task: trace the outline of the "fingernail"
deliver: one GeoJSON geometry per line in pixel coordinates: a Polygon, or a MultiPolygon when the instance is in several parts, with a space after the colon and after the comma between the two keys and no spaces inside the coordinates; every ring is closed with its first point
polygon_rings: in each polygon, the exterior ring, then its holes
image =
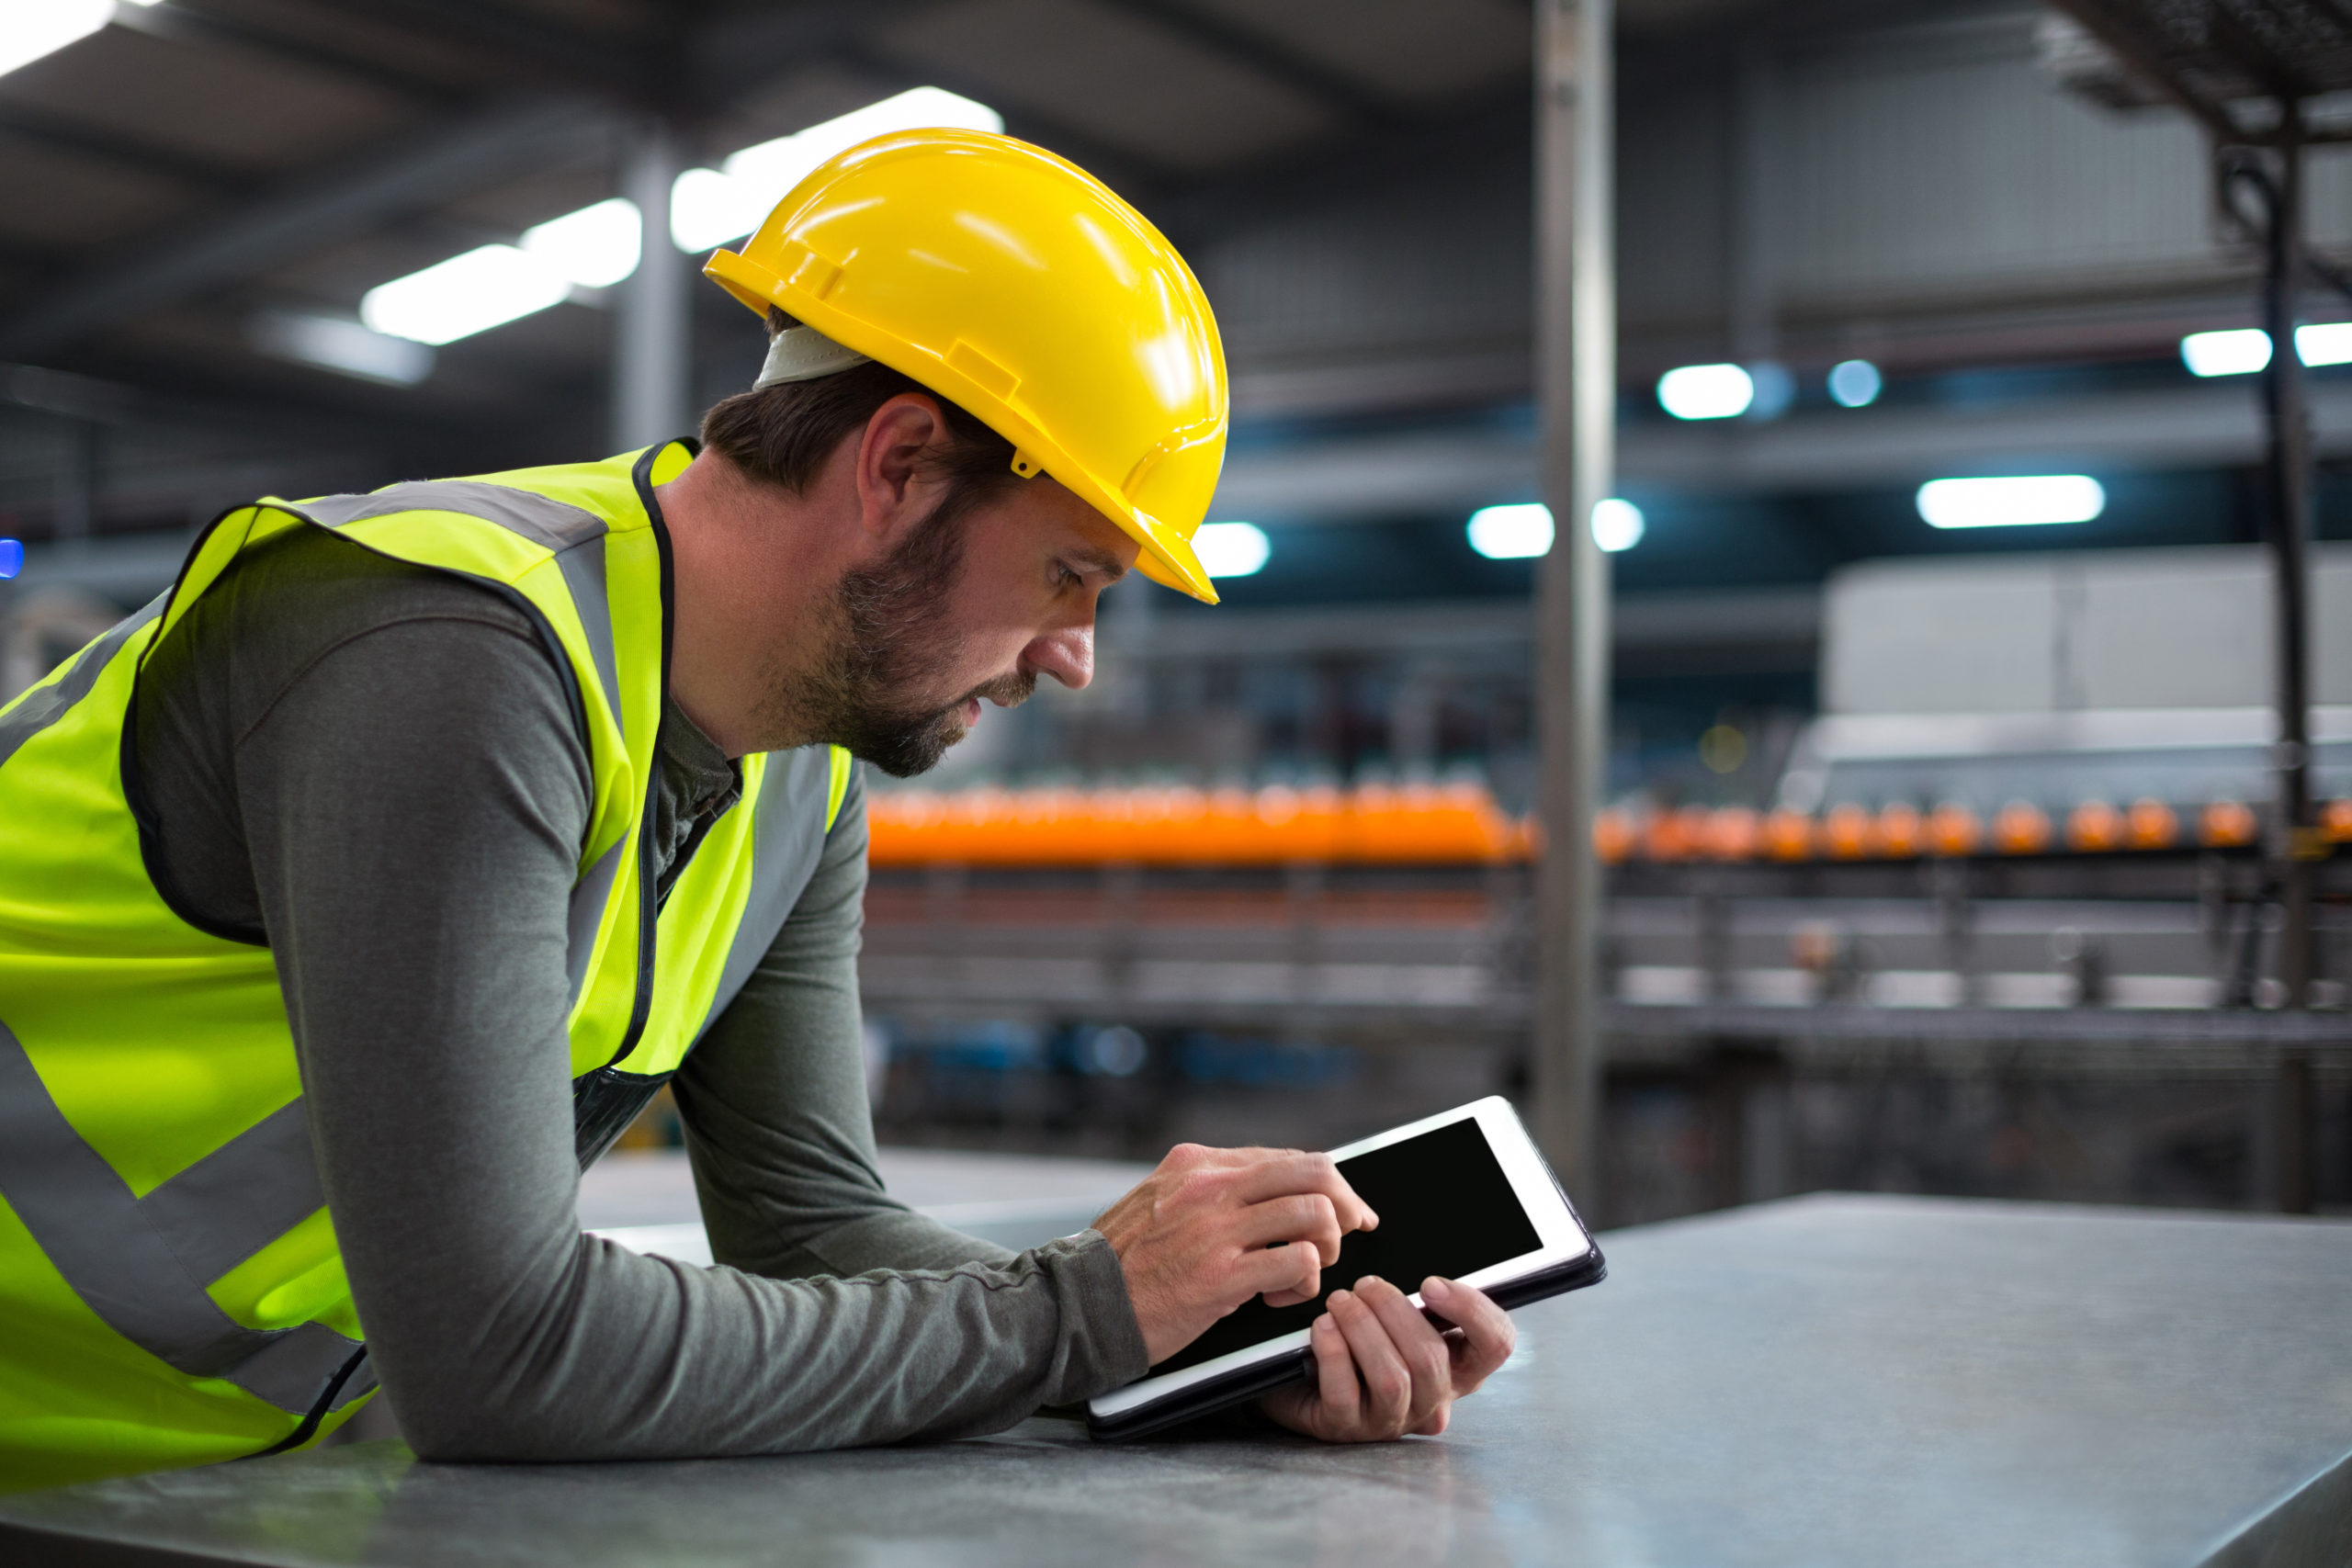
{"type": "Polygon", "coordinates": [[[1426,1300],[1442,1300],[1451,1295],[1453,1288],[1451,1283],[1442,1278],[1433,1276],[1424,1280],[1421,1291],[1426,1300]]]}
{"type": "Polygon", "coordinates": [[[1350,1292],[1344,1289],[1333,1291],[1328,1299],[1329,1303],[1335,1305],[1350,1298],[1350,1292]]]}
{"type": "Polygon", "coordinates": [[[1317,1332],[1332,1331],[1336,1326],[1332,1318],[1329,1313],[1325,1313],[1315,1320],[1312,1326],[1317,1332]]]}

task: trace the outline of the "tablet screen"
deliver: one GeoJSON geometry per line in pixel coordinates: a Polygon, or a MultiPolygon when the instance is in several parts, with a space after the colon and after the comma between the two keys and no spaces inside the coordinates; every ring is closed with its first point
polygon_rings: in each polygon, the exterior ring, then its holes
{"type": "MultiPolygon", "coordinates": [[[[1542,1244],[1476,1117],[1466,1117],[1418,1135],[1341,1160],[1338,1169],[1381,1220],[1377,1230],[1345,1235],[1340,1260],[1321,1273],[1325,1295],[1374,1274],[1410,1294],[1431,1274],[1452,1279],[1538,1250],[1542,1244]]],[[[1218,1322],[1185,1348],[1149,1369],[1152,1376],[1176,1371],[1310,1325],[1325,1308],[1322,1299],[1277,1310],[1258,1296],[1218,1322]]]]}

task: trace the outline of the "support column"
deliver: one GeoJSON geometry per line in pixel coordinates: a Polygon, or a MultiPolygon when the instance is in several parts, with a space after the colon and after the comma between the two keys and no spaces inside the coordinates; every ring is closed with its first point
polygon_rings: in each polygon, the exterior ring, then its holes
{"type": "MultiPolygon", "coordinates": [[[[2305,378],[2295,343],[2303,276],[2304,188],[2302,148],[2291,139],[2280,148],[2272,204],[2264,309],[2273,351],[2265,383],[2276,637],[2278,736],[2274,755],[2277,784],[2272,847],[2284,917],[2278,958],[2285,1007],[2298,1009],[2308,1006],[2313,958],[2312,861],[2326,851],[2315,829],[2310,784],[2307,549],[2311,533],[2312,474],[2305,378]]],[[[2290,124],[2300,117],[2300,107],[2290,102],[2285,110],[2290,124]]]]}
{"type": "Polygon", "coordinates": [[[684,164],[678,132],[662,121],[648,120],[624,144],[621,193],[637,206],[643,224],[640,261],[635,273],[617,287],[612,364],[612,446],[618,452],[692,433],[695,412],[690,388],[693,262],[671,242],[671,191],[684,164]]]}
{"type": "Polygon", "coordinates": [[[1612,0],[1537,0],[1537,384],[1541,403],[1543,489],[1555,521],[1555,543],[1538,571],[1536,693],[1541,768],[1539,807],[1547,842],[1537,877],[1537,942],[1531,1092],[1535,1134],[1563,1181],[1588,1213],[1606,1208],[1598,1182],[1602,1044],[1599,1031],[1600,898],[1590,829],[1602,785],[1608,732],[1609,585],[1607,559],[1593,542],[1589,519],[1612,485],[1615,359],[1612,0]]]}

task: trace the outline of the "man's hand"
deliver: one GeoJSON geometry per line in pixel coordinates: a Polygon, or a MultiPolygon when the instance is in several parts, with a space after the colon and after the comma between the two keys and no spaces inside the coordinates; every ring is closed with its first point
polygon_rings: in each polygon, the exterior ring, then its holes
{"type": "Polygon", "coordinates": [[[1319,1270],[1337,1261],[1343,1235],[1377,1225],[1377,1217],[1351,1190],[1328,1155],[1258,1148],[1222,1150],[1184,1144],[1172,1149],[1150,1176],[1093,1223],[1119,1256],[1150,1361],[1157,1364],[1256,1294],[1274,1307],[1311,1301],[1319,1293],[1319,1270]]]}
{"type": "Polygon", "coordinates": [[[1515,1347],[1515,1330],[1508,1314],[1480,1292],[1434,1277],[1423,1281],[1420,1291],[1429,1308],[1455,1326],[1443,1334],[1394,1285],[1369,1276],[1350,1291],[1334,1291],[1309,1334],[1315,1362],[1315,1382],[1284,1387],[1261,1400],[1261,1408],[1280,1425],[1328,1442],[1385,1441],[1409,1434],[1435,1436],[1446,1429],[1453,1402],[1472,1393],[1509,1358],[1515,1347]]]}

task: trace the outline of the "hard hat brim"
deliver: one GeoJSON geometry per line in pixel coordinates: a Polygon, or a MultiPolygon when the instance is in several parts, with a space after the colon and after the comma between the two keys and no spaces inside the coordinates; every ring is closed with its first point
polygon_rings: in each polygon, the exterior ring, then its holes
{"type": "Polygon", "coordinates": [[[816,294],[729,250],[719,249],[708,258],[702,271],[763,320],[771,305],[850,348],[902,373],[972,413],[1016,446],[1016,468],[1023,457],[1077,494],[1140,545],[1137,570],[1148,579],[1212,605],[1220,602],[1213,581],[1186,536],[1132,504],[1113,486],[1080,464],[1012,403],[942,357],[863,321],[816,294]]]}

